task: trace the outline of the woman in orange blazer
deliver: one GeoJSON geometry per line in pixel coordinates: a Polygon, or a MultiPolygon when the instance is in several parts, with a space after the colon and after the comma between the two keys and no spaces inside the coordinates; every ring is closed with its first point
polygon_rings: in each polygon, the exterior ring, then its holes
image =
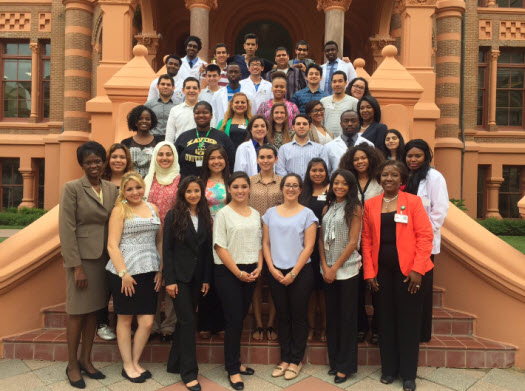
{"type": "Polygon", "coordinates": [[[364,270],[364,277],[376,297],[378,315],[382,371],[381,382],[385,384],[393,383],[398,373],[403,381],[403,390],[412,391],[416,388],[415,382],[419,351],[420,324],[423,302],[420,290],[425,281],[424,274],[434,267],[430,259],[432,249],[433,235],[432,226],[419,197],[399,191],[400,186],[406,182],[408,176],[405,166],[397,161],[389,160],[381,164],[378,170],[377,179],[383,188],[384,193],[368,200],[364,209],[362,235],[362,246],[364,270]]]}

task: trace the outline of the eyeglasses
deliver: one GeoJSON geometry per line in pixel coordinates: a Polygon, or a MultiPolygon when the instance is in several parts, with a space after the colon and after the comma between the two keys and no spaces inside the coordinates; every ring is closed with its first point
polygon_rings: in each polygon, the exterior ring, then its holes
{"type": "Polygon", "coordinates": [[[287,189],[293,189],[295,190],[299,188],[300,187],[299,184],[286,184],[283,186],[287,189]]]}
{"type": "Polygon", "coordinates": [[[324,113],[325,111],[324,107],[323,109],[316,109],[312,110],[312,113],[315,114],[324,113]]]}
{"type": "Polygon", "coordinates": [[[298,48],[295,50],[302,52],[306,52],[309,50],[305,48],[298,48]]]}
{"type": "Polygon", "coordinates": [[[357,90],[364,91],[365,89],[365,87],[356,85],[355,84],[351,87],[354,88],[357,90]]]}

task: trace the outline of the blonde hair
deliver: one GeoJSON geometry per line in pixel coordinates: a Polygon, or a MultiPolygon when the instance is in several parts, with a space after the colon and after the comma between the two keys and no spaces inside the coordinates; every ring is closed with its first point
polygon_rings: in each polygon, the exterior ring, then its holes
{"type": "Polygon", "coordinates": [[[234,115],[233,104],[234,101],[237,96],[244,96],[247,102],[247,106],[246,111],[243,116],[249,121],[251,119],[252,115],[251,103],[246,94],[242,92],[237,92],[239,93],[235,93],[231,99],[228,104],[228,108],[222,121],[222,124],[219,130],[224,131],[226,127],[227,123],[229,119],[233,118],[234,115]]]}
{"type": "Polygon", "coordinates": [[[146,185],[141,175],[133,171],[129,171],[123,175],[120,185],[119,193],[115,203],[115,207],[120,207],[121,217],[124,219],[128,218],[133,220],[134,214],[132,209],[129,205],[125,196],[125,188],[128,183],[133,180],[137,182],[141,186],[145,189],[146,185]]]}

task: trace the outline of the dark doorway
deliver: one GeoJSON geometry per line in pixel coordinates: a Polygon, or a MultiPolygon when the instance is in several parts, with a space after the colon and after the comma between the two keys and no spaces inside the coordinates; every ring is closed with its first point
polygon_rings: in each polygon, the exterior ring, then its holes
{"type": "Polygon", "coordinates": [[[238,36],[235,43],[235,53],[244,53],[243,46],[243,38],[246,33],[255,33],[259,39],[259,48],[257,52],[257,56],[264,58],[273,62],[274,58],[274,50],[279,46],[285,46],[290,52],[290,58],[293,58],[294,54],[292,40],[287,30],[280,24],[270,20],[259,20],[246,25],[241,31],[238,36]]]}

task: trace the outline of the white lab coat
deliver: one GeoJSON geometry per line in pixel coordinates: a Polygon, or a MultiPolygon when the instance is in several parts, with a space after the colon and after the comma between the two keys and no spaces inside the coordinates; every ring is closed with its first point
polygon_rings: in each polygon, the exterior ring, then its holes
{"type": "MultiPolygon", "coordinates": [[[[337,59],[337,67],[336,71],[340,71],[340,70],[345,72],[347,76],[347,84],[355,78],[357,77],[357,75],[352,63],[347,63],[341,60],[342,59],[337,59]]],[[[322,65],[323,73],[322,79],[320,84],[320,88],[325,91],[325,87],[326,79],[329,75],[328,76],[327,64],[329,63],[326,63],[322,65]]]]}
{"type": "Polygon", "coordinates": [[[273,98],[272,85],[269,81],[262,79],[260,84],[258,90],[256,91],[254,84],[249,77],[248,78],[240,81],[241,87],[241,91],[246,94],[251,103],[252,114],[255,115],[259,107],[262,103],[267,101],[273,98]]]}
{"type": "Polygon", "coordinates": [[[257,158],[255,148],[251,139],[239,145],[236,152],[234,168],[234,172],[238,171],[242,171],[246,173],[249,177],[256,175],[258,173],[257,166],[257,158]]]}

